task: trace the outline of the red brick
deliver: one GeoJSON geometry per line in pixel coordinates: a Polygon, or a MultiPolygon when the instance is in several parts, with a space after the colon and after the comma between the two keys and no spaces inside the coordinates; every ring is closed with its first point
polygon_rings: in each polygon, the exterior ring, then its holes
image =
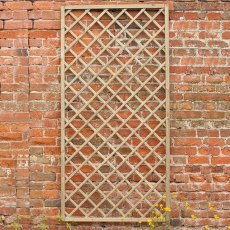
{"type": "Polygon", "coordinates": [[[225,117],[226,113],[224,112],[204,112],[202,116],[202,117],[210,119],[220,119],[225,117]]]}
{"type": "Polygon", "coordinates": [[[228,46],[227,42],[219,40],[210,40],[212,41],[208,41],[208,46],[211,48],[219,48],[220,47],[221,48],[228,47],[228,46]]]}
{"type": "Polygon", "coordinates": [[[202,82],[202,78],[199,76],[193,76],[187,75],[189,76],[184,76],[183,80],[185,81],[183,82],[193,83],[197,83],[202,82]]]}
{"type": "Polygon", "coordinates": [[[41,138],[37,138],[33,137],[35,138],[31,138],[31,142],[35,144],[39,144],[50,145],[56,145],[56,139],[54,138],[46,138],[48,137],[41,138]]]}
{"type": "Polygon", "coordinates": [[[0,139],[5,140],[21,140],[22,138],[22,134],[20,133],[0,133],[0,139]]]}
{"type": "MultiPolygon", "coordinates": [[[[184,102],[179,104],[179,108],[183,110],[191,110],[192,108],[192,102],[184,102]]],[[[192,86],[190,85],[176,85],[175,88],[176,90],[183,91],[190,91],[192,90],[192,86]]]]}
{"type": "Polygon", "coordinates": [[[213,175],[213,180],[216,182],[226,182],[230,179],[229,178],[228,176],[217,175],[213,175]]]}
{"type": "Polygon", "coordinates": [[[12,19],[13,17],[13,12],[12,11],[8,11],[4,10],[5,11],[1,11],[0,18],[1,19],[12,19]]]}
{"type": "MultiPolygon", "coordinates": [[[[202,39],[218,39],[220,35],[220,33],[218,32],[202,31],[199,33],[199,38],[202,39]]],[[[208,50],[209,52],[213,52],[213,50],[208,50]]]]}
{"type": "Polygon", "coordinates": [[[219,11],[224,10],[224,5],[223,3],[215,2],[211,3],[213,2],[209,3],[211,2],[201,2],[201,9],[205,11],[219,11]]]}
{"type": "Polygon", "coordinates": [[[9,112],[1,112],[0,115],[0,121],[9,121],[7,122],[12,121],[14,120],[14,114],[9,112]]]}
{"type": "Polygon", "coordinates": [[[198,18],[198,13],[196,12],[184,12],[184,18],[187,20],[197,20],[198,18]]]}
{"type": "Polygon", "coordinates": [[[33,30],[29,31],[29,37],[32,38],[53,38],[57,37],[57,31],[47,30],[33,30]]]}
{"type": "Polygon", "coordinates": [[[199,146],[201,144],[201,140],[198,138],[176,138],[174,139],[175,141],[175,146],[199,146]]]}
{"type": "Polygon", "coordinates": [[[217,146],[216,148],[214,147],[201,147],[198,151],[199,154],[206,155],[210,155],[215,156],[213,155],[217,156],[215,155],[220,155],[220,150],[217,146]]]}
{"type": "Polygon", "coordinates": [[[228,11],[225,11],[221,12],[221,19],[224,20],[229,20],[230,19],[230,15],[228,11]]]}
{"type": "Polygon", "coordinates": [[[15,214],[16,210],[16,208],[14,207],[3,207],[5,206],[1,207],[0,212],[1,215],[11,215],[15,214]]]}
{"type": "Polygon", "coordinates": [[[171,135],[174,137],[196,137],[196,130],[192,130],[188,129],[189,130],[184,129],[186,130],[171,130],[171,135]]]}
{"type": "Polygon", "coordinates": [[[61,16],[60,14],[60,11],[46,10],[47,11],[42,11],[42,19],[49,20],[56,20],[54,19],[59,20],[61,16]]]}
{"type": "Polygon", "coordinates": [[[197,132],[198,137],[206,137],[204,136],[209,137],[219,137],[219,130],[210,130],[202,129],[198,129],[197,132]]]}
{"type": "Polygon", "coordinates": [[[28,121],[29,117],[29,113],[15,113],[14,116],[14,120],[17,121],[28,121]]]}
{"type": "Polygon", "coordinates": [[[14,11],[13,14],[13,19],[19,20],[18,19],[24,20],[28,19],[28,12],[25,10],[21,10],[23,11],[14,11]]]}
{"type": "Polygon", "coordinates": [[[91,173],[95,170],[94,169],[92,166],[88,165],[83,165],[85,166],[81,167],[81,171],[84,173],[91,173]]]}
{"type": "Polygon", "coordinates": [[[230,39],[230,31],[226,31],[222,33],[222,39],[230,39]]]}
{"type": "Polygon", "coordinates": [[[51,129],[49,130],[45,130],[45,136],[50,137],[59,137],[60,135],[60,130],[51,129]]]}
{"type": "Polygon", "coordinates": [[[191,164],[208,164],[209,162],[209,157],[207,156],[191,156],[190,158],[189,156],[188,163],[191,164]]]}
{"type": "Polygon", "coordinates": [[[10,159],[10,160],[2,158],[4,159],[2,160],[0,160],[0,167],[3,168],[13,168],[11,169],[15,168],[16,165],[16,161],[14,159],[10,159]]]}
{"type": "Polygon", "coordinates": [[[28,14],[28,18],[31,19],[41,19],[42,15],[42,11],[40,10],[31,10],[33,11],[29,11],[28,14]]]}
{"type": "Polygon", "coordinates": [[[225,65],[227,60],[225,59],[227,58],[215,58],[211,57],[213,58],[205,58],[204,61],[205,65],[212,66],[214,66],[225,65]]]}
{"type": "Polygon", "coordinates": [[[188,21],[177,21],[173,23],[173,30],[193,30],[197,29],[198,24],[196,23],[198,22],[188,21]]]}
{"type": "Polygon", "coordinates": [[[224,82],[224,78],[221,76],[209,76],[206,78],[206,82],[208,83],[212,83],[210,84],[214,83],[218,84],[219,83],[223,83],[224,82]]]}
{"type": "Polygon", "coordinates": [[[176,11],[177,12],[172,11],[170,14],[170,19],[173,20],[178,20],[182,18],[184,18],[184,12],[180,12],[176,11]]]}
{"type": "Polygon", "coordinates": [[[204,47],[205,46],[205,42],[198,40],[189,40],[185,41],[185,46],[188,47],[204,47]]]}
{"type": "Polygon", "coordinates": [[[225,190],[229,192],[230,192],[230,185],[228,184],[226,185],[225,186],[225,190]]]}
{"type": "Polygon", "coordinates": [[[30,193],[32,199],[37,198],[55,199],[59,198],[59,191],[51,190],[44,190],[46,191],[42,190],[44,191],[38,190],[31,190],[30,193]]]}
{"type": "Polygon", "coordinates": [[[171,154],[174,155],[194,155],[198,152],[197,151],[196,147],[184,147],[178,146],[176,147],[171,147],[171,154]]]}
{"type": "Polygon", "coordinates": [[[60,10],[60,7],[61,3],[59,2],[54,2],[40,1],[36,1],[34,4],[35,9],[46,10],[60,10]]]}
{"type": "Polygon", "coordinates": [[[173,114],[174,118],[181,119],[197,118],[201,118],[202,117],[201,114],[203,114],[199,111],[192,111],[194,112],[190,111],[175,111],[173,114]]]}
{"type": "Polygon", "coordinates": [[[221,131],[220,129],[220,133],[221,137],[229,137],[230,135],[230,129],[222,129],[221,131]]]}
{"type": "MultiPolygon", "coordinates": [[[[198,52],[199,55],[206,56],[218,56],[219,52],[219,50],[217,49],[200,49],[198,52]]],[[[206,32],[204,31],[199,34],[203,33],[206,34],[206,32]]]]}
{"type": "Polygon", "coordinates": [[[184,73],[187,72],[188,67],[186,66],[170,66],[170,72],[180,74],[180,73],[184,73]]]}
{"type": "Polygon", "coordinates": [[[171,39],[169,44],[171,48],[172,47],[183,47],[183,42],[181,40],[177,39],[171,39]]]}
{"type": "Polygon", "coordinates": [[[39,21],[35,21],[34,26],[35,29],[50,30],[60,29],[60,21],[58,20],[41,20],[39,21]]]}
{"type": "Polygon", "coordinates": [[[32,3],[31,1],[15,2],[16,1],[12,2],[6,2],[5,5],[7,9],[14,10],[29,10],[33,8],[32,3]]]}
{"type": "Polygon", "coordinates": [[[211,160],[211,164],[230,164],[230,157],[213,157],[211,160]]]}
{"type": "Polygon", "coordinates": [[[5,22],[5,28],[8,29],[28,29],[32,28],[32,21],[30,20],[14,20],[10,21],[11,20],[5,22]]]}
{"type": "Polygon", "coordinates": [[[30,130],[30,136],[33,137],[42,137],[43,135],[43,130],[41,129],[34,129],[30,130]]]}
{"type": "Polygon", "coordinates": [[[223,22],[223,29],[226,30],[230,30],[230,22],[223,22]]]}
{"type": "Polygon", "coordinates": [[[203,64],[203,58],[197,57],[185,57],[181,59],[181,64],[184,65],[199,65],[203,64]]]}
{"type": "Polygon", "coordinates": [[[175,181],[179,183],[188,183],[189,182],[189,178],[188,175],[175,175],[175,181]]]}
{"type": "Polygon", "coordinates": [[[204,182],[205,180],[205,176],[204,175],[194,174],[195,175],[190,175],[190,180],[193,182],[204,182]]]}
{"type": "Polygon", "coordinates": [[[196,54],[196,50],[194,49],[185,49],[181,48],[183,49],[177,49],[173,50],[173,55],[178,56],[194,56],[196,54]]]}
{"type": "Polygon", "coordinates": [[[210,20],[220,20],[221,18],[221,13],[219,12],[208,12],[207,15],[207,19],[210,20]]]}
{"type": "Polygon", "coordinates": [[[61,117],[61,113],[58,111],[52,111],[48,112],[45,112],[43,116],[45,117],[43,118],[56,119],[61,117]]]}

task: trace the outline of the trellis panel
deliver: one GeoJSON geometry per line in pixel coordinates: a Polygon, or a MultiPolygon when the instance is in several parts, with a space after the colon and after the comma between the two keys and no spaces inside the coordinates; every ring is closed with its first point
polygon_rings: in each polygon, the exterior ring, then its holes
{"type": "Polygon", "coordinates": [[[66,6],[62,8],[62,55],[61,59],[62,121],[61,147],[62,155],[62,215],[66,221],[104,221],[118,222],[125,221],[130,222],[145,221],[150,217],[153,210],[157,211],[166,216],[165,211],[158,208],[160,204],[169,205],[169,72],[168,49],[168,5],[162,4],[139,4],[134,5],[108,5],[66,6]],[[168,195],[165,201],[163,194],[168,195]]]}

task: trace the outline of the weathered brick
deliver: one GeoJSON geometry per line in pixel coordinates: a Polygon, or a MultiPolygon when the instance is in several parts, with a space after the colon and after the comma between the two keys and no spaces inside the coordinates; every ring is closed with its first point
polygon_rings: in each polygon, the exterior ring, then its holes
{"type": "Polygon", "coordinates": [[[189,30],[189,31],[197,29],[198,24],[197,22],[189,21],[177,21],[173,23],[173,30],[189,30]]]}
{"type": "Polygon", "coordinates": [[[56,144],[56,140],[55,138],[39,137],[40,138],[36,137],[32,137],[34,138],[31,138],[31,142],[36,145],[42,144],[47,145],[54,145],[56,144]]]}
{"type": "Polygon", "coordinates": [[[31,173],[31,180],[36,181],[55,181],[56,179],[56,175],[52,173],[31,173]]]}
{"type": "Polygon", "coordinates": [[[230,31],[226,31],[222,33],[222,39],[230,39],[230,31]]]}
{"type": "Polygon", "coordinates": [[[5,23],[5,29],[14,29],[12,30],[19,29],[28,29],[32,28],[32,21],[30,20],[9,20],[8,22],[8,19],[5,23]]]}
{"type": "Polygon", "coordinates": [[[47,20],[56,20],[60,19],[61,16],[59,11],[45,10],[43,11],[42,12],[42,19],[47,20]]]}
{"type": "Polygon", "coordinates": [[[29,10],[33,8],[32,3],[31,1],[21,1],[17,2],[13,1],[14,2],[6,2],[5,5],[6,8],[12,10],[29,10]]]}
{"type": "Polygon", "coordinates": [[[59,197],[59,191],[52,190],[48,190],[44,191],[43,189],[43,191],[39,190],[32,190],[30,191],[31,197],[32,199],[37,198],[53,199],[58,199],[59,197]]]}
{"type": "Polygon", "coordinates": [[[207,15],[207,19],[210,20],[220,20],[221,18],[221,13],[219,12],[208,12],[207,15]]]}
{"type": "Polygon", "coordinates": [[[22,138],[22,134],[20,133],[0,133],[0,139],[3,140],[10,140],[8,139],[13,140],[21,140],[22,138]]]}
{"type": "Polygon", "coordinates": [[[13,19],[19,20],[17,19],[24,20],[28,19],[28,12],[25,10],[21,10],[23,11],[14,11],[13,14],[13,19]]]}
{"type": "Polygon", "coordinates": [[[38,2],[37,0],[34,4],[35,9],[46,10],[59,10],[60,8],[61,3],[56,1],[56,2],[39,1],[38,2]]]}
{"type": "Polygon", "coordinates": [[[211,163],[214,164],[230,164],[230,157],[214,157],[211,159],[211,163]]]}
{"type": "Polygon", "coordinates": [[[45,203],[45,207],[60,207],[60,200],[59,199],[57,200],[46,200],[45,203]]]}
{"type": "Polygon", "coordinates": [[[200,22],[200,23],[199,25],[201,30],[219,30],[220,28],[220,22],[215,22],[203,21],[205,22],[200,22]]]}
{"type": "Polygon", "coordinates": [[[34,29],[49,30],[55,30],[60,29],[60,21],[58,20],[41,20],[39,21],[35,21],[34,25],[34,29]]]}
{"type": "Polygon", "coordinates": [[[198,138],[176,138],[175,141],[175,145],[178,146],[199,146],[201,144],[201,140],[198,138]]]}
{"type": "Polygon", "coordinates": [[[29,37],[32,38],[55,38],[57,35],[57,31],[53,30],[31,30],[29,33],[29,37]]]}
{"type": "Polygon", "coordinates": [[[209,160],[208,156],[191,156],[190,158],[189,156],[188,163],[191,164],[208,164],[209,162],[209,160]]]}

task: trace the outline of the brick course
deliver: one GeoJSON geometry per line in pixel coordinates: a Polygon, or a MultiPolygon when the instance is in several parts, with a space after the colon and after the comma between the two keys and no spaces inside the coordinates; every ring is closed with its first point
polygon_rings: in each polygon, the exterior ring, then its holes
{"type": "MultiPolygon", "coordinates": [[[[66,229],[64,224],[57,225],[56,217],[59,213],[60,207],[60,6],[66,4],[83,4],[94,3],[94,1],[82,0],[67,1],[63,0],[43,1],[36,0],[30,1],[2,1],[0,3],[0,79],[1,83],[0,106],[0,229],[4,229],[14,221],[15,214],[22,216],[21,222],[26,229],[30,229],[41,221],[43,215],[49,216],[47,222],[54,229],[66,229]]],[[[229,75],[230,3],[225,0],[208,0],[204,1],[190,0],[174,0],[174,8],[170,13],[170,63],[171,103],[171,191],[178,193],[178,202],[173,202],[172,223],[175,229],[194,229],[194,225],[201,229],[206,224],[215,226],[214,229],[225,229],[230,223],[230,153],[229,149],[230,143],[230,112],[229,75]],[[199,218],[192,220],[189,213],[182,211],[180,207],[186,201],[190,202],[199,218]],[[220,219],[215,221],[207,210],[207,202],[212,202],[220,219]]],[[[77,229],[126,229],[134,226],[121,224],[117,225],[110,224],[78,224],[77,229]]],[[[129,0],[126,2],[133,3],[137,1],[129,0]]]]}

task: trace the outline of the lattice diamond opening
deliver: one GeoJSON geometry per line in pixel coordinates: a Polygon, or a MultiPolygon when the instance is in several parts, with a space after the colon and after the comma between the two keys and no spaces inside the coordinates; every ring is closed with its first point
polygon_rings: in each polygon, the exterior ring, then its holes
{"type": "Polygon", "coordinates": [[[164,200],[163,194],[169,194],[169,109],[168,76],[169,72],[168,55],[168,5],[158,5],[140,5],[90,6],[62,7],[62,139],[62,214],[65,220],[76,221],[146,221],[154,210],[160,212],[165,216],[164,210],[159,210],[156,206],[166,202],[169,207],[169,199],[164,200]]]}

